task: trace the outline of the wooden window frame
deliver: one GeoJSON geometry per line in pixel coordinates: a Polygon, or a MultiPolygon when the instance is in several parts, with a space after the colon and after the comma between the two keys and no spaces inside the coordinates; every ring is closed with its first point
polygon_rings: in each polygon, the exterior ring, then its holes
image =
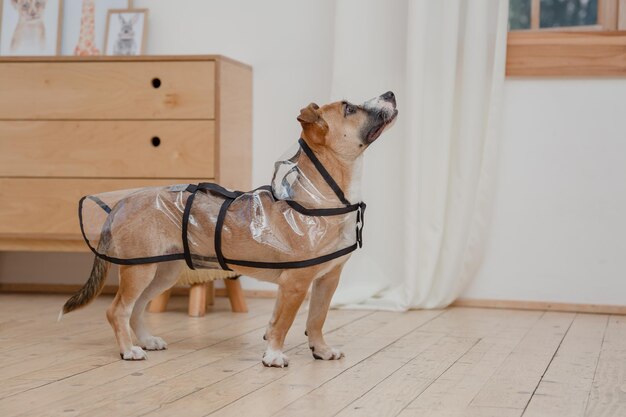
{"type": "Polygon", "coordinates": [[[517,30],[508,32],[506,71],[507,76],[541,77],[568,76],[574,77],[583,76],[611,77],[626,76],[626,0],[598,0],[598,25],[566,28],[539,29],[539,8],[540,0],[532,0],[531,15],[531,30],[517,30]]]}

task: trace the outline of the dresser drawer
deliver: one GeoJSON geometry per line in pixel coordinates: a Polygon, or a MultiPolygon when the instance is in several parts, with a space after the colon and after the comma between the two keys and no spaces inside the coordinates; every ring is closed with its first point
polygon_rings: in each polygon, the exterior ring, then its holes
{"type": "Polygon", "coordinates": [[[116,190],[183,183],[194,183],[210,181],[212,179],[173,179],[151,180],[128,179],[124,180],[106,179],[34,179],[0,178],[0,238],[16,237],[21,238],[50,239],[81,239],[78,217],[78,203],[81,196],[116,190]]]}
{"type": "Polygon", "coordinates": [[[94,177],[127,178],[215,178],[215,122],[208,121],[0,121],[0,177],[94,177]]]}
{"type": "Polygon", "coordinates": [[[148,61],[141,62],[0,62],[0,119],[91,119],[98,120],[117,119],[122,120],[145,119],[213,119],[215,106],[215,61],[188,61],[172,62],[148,61]]]}

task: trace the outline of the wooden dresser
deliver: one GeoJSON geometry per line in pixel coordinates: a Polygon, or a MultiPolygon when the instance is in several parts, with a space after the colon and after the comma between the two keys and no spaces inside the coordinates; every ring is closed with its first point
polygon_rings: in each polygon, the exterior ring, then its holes
{"type": "Polygon", "coordinates": [[[252,69],[248,66],[220,56],[146,56],[129,58],[105,57],[0,58],[0,250],[88,251],[81,237],[77,217],[77,205],[80,196],[113,190],[191,182],[214,181],[231,188],[250,189],[251,175],[252,69]]]}

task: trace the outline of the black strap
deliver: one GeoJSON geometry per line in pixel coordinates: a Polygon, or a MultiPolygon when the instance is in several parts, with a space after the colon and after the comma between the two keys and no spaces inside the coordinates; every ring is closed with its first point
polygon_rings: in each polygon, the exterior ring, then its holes
{"type": "Polygon", "coordinates": [[[318,257],[300,261],[280,262],[270,262],[248,261],[243,260],[223,259],[226,263],[240,266],[265,269],[291,269],[304,268],[321,264],[348,254],[357,249],[357,245],[356,243],[348,247],[329,254],[318,257]]]}
{"type": "Polygon", "coordinates": [[[217,184],[213,183],[200,183],[195,187],[199,190],[205,191],[209,191],[225,197],[229,199],[234,199],[245,193],[238,191],[232,191],[225,188],[217,184]]]}
{"type": "Polygon", "coordinates": [[[297,211],[302,214],[309,216],[331,216],[345,214],[356,211],[360,208],[360,204],[352,204],[344,207],[334,208],[309,209],[292,200],[284,200],[291,208],[297,211]]]}
{"type": "Polygon", "coordinates": [[[190,269],[194,270],[194,268],[189,247],[188,236],[188,226],[190,214],[193,202],[195,198],[198,188],[193,186],[193,190],[189,196],[186,202],[183,214],[182,221],[182,238],[184,258],[187,265],[190,269]]]}
{"type": "Polygon", "coordinates": [[[221,268],[224,270],[232,271],[228,266],[223,255],[221,245],[222,230],[227,210],[234,200],[232,199],[226,199],[222,204],[218,216],[216,223],[214,237],[214,243],[216,256],[221,268]]]}
{"type": "Polygon", "coordinates": [[[346,198],[342,190],[335,181],[316,156],[312,150],[304,140],[301,137],[298,141],[303,150],[307,156],[312,162],[316,168],[323,178],[334,192],[341,202],[346,205],[352,205],[346,198]]]}
{"type": "Polygon", "coordinates": [[[359,208],[357,212],[356,238],[359,248],[362,248],[363,244],[363,238],[362,233],[364,226],[364,215],[366,207],[366,203],[362,202],[358,204],[359,208]]]}
{"type": "Polygon", "coordinates": [[[106,213],[110,213],[111,212],[111,208],[99,198],[95,196],[90,195],[88,198],[93,201],[101,207],[106,213]]]}

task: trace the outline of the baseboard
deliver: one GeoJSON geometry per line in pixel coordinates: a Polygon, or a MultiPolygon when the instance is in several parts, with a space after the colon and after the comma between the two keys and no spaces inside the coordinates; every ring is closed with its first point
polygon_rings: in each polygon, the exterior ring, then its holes
{"type": "MultiPolygon", "coordinates": [[[[249,290],[243,289],[244,296],[247,298],[269,298],[273,299],[276,298],[277,292],[272,290],[249,290]]],[[[225,288],[215,288],[215,296],[220,297],[226,297],[228,296],[227,292],[225,288]]]]}
{"type": "MultiPolygon", "coordinates": [[[[54,294],[73,294],[83,286],[79,284],[57,284],[35,283],[0,283],[0,292],[11,293],[31,293],[54,294]]],[[[270,290],[244,290],[243,291],[245,298],[276,298],[276,291],[270,290]]],[[[102,294],[115,295],[118,289],[118,285],[106,285],[103,289],[102,294]]],[[[172,295],[188,295],[189,291],[189,287],[174,287],[172,290],[172,295]]],[[[215,288],[215,296],[220,297],[227,297],[227,293],[225,288],[215,288]]]]}
{"type": "Polygon", "coordinates": [[[466,307],[488,308],[509,309],[532,310],[586,313],[626,315],[626,305],[610,305],[592,304],[531,301],[502,300],[484,299],[466,299],[462,298],[455,301],[451,306],[466,307]]]}
{"type": "MultiPolygon", "coordinates": [[[[611,305],[531,301],[481,299],[459,298],[451,306],[464,307],[530,310],[607,314],[626,315],[626,305],[611,305]]],[[[0,292],[23,293],[66,294],[71,294],[79,290],[83,286],[76,284],[15,283],[0,283],[0,292]]],[[[243,289],[245,298],[276,298],[276,291],[270,290],[249,290],[243,289]]],[[[190,290],[186,287],[174,287],[171,295],[187,295],[190,290]]],[[[118,285],[108,285],[103,288],[102,294],[116,294],[118,285]]],[[[227,293],[225,288],[215,288],[215,297],[226,297],[227,293]]]]}

